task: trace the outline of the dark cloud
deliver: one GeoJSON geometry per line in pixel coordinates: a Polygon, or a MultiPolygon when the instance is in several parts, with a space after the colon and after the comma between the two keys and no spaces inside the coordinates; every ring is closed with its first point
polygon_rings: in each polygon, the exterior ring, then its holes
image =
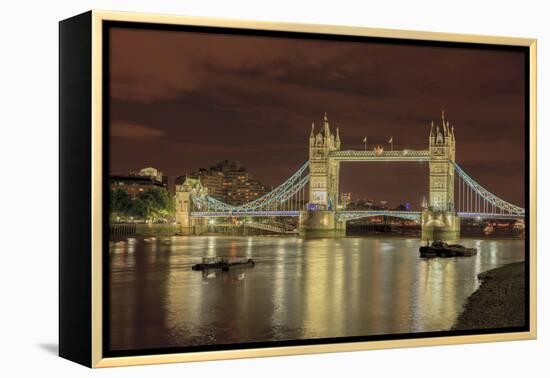
{"type": "Polygon", "coordinates": [[[158,129],[139,124],[126,122],[126,121],[113,120],[110,125],[110,134],[111,138],[118,138],[134,140],[139,140],[150,141],[151,139],[161,137],[165,135],[165,133],[162,129],[158,129]]]}
{"type": "MultiPolygon", "coordinates": [[[[339,127],[344,149],[363,148],[362,139],[368,135],[369,144],[383,144],[393,135],[396,148],[426,149],[430,121],[440,119],[440,109],[446,109],[447,117],[454,126],[457,139],[457,161],[480,183],[511,202],[523,205],[524,155],[524,55],[514,51],[314,40],[129,29],[113,29],[111,39],[111,108],[112,130],[111,155],[112,171],[120,173],[144,166],[154,166],[173,176],[211,165],[222,158],[239,160],[269,185],[279,184],[307,159],[307,138],[313,121],[319,126],[323,112],[327,111],[333,128],[339,127]]],[[[427,166],[380,164],[344,164],[342,170],[342,189],[353,193],[354,197],[384,198],[395,204],[407,201],[417,205],[427,188],[427,166]]]]}

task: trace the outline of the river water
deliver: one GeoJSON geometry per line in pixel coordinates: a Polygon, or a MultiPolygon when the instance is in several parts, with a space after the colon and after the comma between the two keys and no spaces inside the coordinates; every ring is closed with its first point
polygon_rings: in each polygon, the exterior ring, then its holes
{"type": "Polygon", "coordinates": [[[183,346],[372,335],[447,330],[452,326],[466,299],[479,286],[476,274],[509,263],[524,260],[524,240],[463,239],[460,244],[479,248],[476,257],[421,259],[418,253],[420,239],[389,237],[355,237],[307,240],[293,237],[239,237],[197,236],[148,239],[126,239],[110,243],[110,350],[142,349],[183,346]],[[256,267],[226,272],[217,271],[205,272],[192,271],[190,267],[206,256],[243,257],[255,259],[256,267]]]}

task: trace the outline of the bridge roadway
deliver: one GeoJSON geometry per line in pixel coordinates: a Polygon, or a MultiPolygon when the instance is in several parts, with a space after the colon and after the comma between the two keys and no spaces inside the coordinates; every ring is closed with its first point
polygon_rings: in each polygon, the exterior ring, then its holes
{"type": "Polygon", "coordinates": [[[299,230],[295,229],[289,229],[281,225],[277,225],[261,223],[257,222],[247,222],[244,226],[263,230],[270,231],[278,233],[289,234],[297,234],[299,230]]]}
{"type": "MultiPolygon", "coordinates": [[[[404,219],[419,221],[421,217],[421,212],[413,211],[372,210],[339,210],[336,215],[341,219],[350,220],[378,216],[386,216],[404,219]]],[[[290,211],[234,211],[212,212],[191,212],[191,217],[196,218],[213,218],[236,217],[299,217],[300,211],[290,211]]],[[[488,213],[466,212],[460,212],[456,214],[461,218],[501,219],[523,219],[525,216],[510,214],[488,213]]]]}

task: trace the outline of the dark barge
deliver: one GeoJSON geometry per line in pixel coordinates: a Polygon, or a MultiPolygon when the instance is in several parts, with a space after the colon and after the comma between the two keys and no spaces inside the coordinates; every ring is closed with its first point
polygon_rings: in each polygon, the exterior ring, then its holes
{"type": "Polygon", "coordinates": [[[192,266],[192,270],[198,271],[220,269],[227,272],[230,268],[237,267],[243,268],[254,267],[255,263],[252,259],[228,259],[220,257],[208,258],[206,257],[202,259],[202,263],[196,264],[192,266]]]}

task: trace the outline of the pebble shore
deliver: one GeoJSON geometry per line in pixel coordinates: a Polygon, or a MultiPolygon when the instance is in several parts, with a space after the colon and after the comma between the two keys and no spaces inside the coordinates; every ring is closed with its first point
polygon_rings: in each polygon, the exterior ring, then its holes
{"type": "Polygon", "coordinates": [[[510,264],[478,274],[481,285],[467,300],[463,311],[457,319],[452,329],[459,330],[518,327],[525,325],[525,264],[522,262],[510,264]]]}

